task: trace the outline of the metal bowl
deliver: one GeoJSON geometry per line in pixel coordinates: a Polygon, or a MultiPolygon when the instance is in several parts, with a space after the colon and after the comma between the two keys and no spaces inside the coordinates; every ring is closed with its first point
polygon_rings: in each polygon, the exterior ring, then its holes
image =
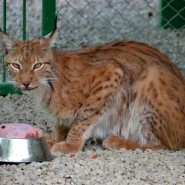
{"type": "Polygon", "coordinates": [[[53,158],[49,150],[46,142],[43,136],[43,132],[41,130],[30,125],[25,124],[11,123],[5,124],[1,123],[0,126],[0,162],[11,163],[32,162],[34,161],[37,162],[49,161],[53,159],[53,158]]]}

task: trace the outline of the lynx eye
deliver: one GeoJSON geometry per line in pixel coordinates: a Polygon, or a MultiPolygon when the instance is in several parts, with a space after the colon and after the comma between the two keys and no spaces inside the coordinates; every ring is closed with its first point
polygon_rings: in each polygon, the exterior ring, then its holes
{"type": "Polygon", "coordinates": [[[41,69],[43,66],[43,64],[41,63],[36,63],[33,67],[34,70],[41,69]]]}
{"type": "Polygon", "coordinates": [[[11,67],[15,69],[20,70],[20,65],[16,63],[11,63],[11,67]]]}

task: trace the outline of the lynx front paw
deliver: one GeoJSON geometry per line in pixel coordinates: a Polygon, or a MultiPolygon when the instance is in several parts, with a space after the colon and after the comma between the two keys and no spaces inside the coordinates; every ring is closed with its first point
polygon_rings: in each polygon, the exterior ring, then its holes
{"type": "Polygon", "coordinates": [[[44,137],[49,148],[50,149],[51,149],[53,145],[59,142],[60,141],[58,141],[53,138],[55,137],[48,134],[44,134],[44,137]]]}
{"type": "Polygon", "coordinates": [[[55,152],[70,153],[74,153],[82,149],[82,145],[77,143],[61,142],[59,143],[54,144],[52,148],[51,147],[51,152],[55,152]]]}

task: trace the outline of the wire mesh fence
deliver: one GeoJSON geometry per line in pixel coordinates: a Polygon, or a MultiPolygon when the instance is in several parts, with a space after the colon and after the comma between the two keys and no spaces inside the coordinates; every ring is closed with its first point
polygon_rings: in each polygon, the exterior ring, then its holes
{"type": "MultiPolygon", "coordinates": [[[[158,15],[156,10],[159,10],[159,6],[158,1],[153,1],[150,3],[147,1],[131,1],[115,0],[111,1],[105,0],[100,1],[96,0],[90,1],[91,0],[79,1],[75,5],[74,1],[66,0],[57,7],[57,9],[62,21],[64,22],[62,29],[66,29],[77,34],[83,39],[87,39],[86,40],[91,43],[98,42],[110,41],[118,39],[137,39],[141,40],[148,37],[148,33],[158,25],[157,18],[158,15]],[[70,28],[72,25],[73,29],[70,28]],[[145,30],[145,32],[142,31],[145,30]]],[[[65,36],[66,30],[61,34],[65,36]]]]}
{"type": "Polygon", "coordinates": [[[91,1],[89,0],[75,2],[69,0],[61,1],[61,2],[57,8],[59,16],[62,21],[61,30],[62,34],[61,35],[68,38],[68,42],[72,39],[71,46],[78,47],[80,43],[78,43],[81,37],[82,43],[94,44],[99,43],[109,42],[113,40],[122,39],[132,39],[143,40],[148,37],[152,29],[158,25],[157,17],[158,15],[156,10],[159,10],[159,6],[158,1],[151,1],[151,4],[147,1],[134,1],[112,0],[114,1],[104,0],[100,1],[96,0],[91,1]],[[77,42],[72,41],[74,38],[68,36],[69,30],[72,35],[77,35],[77,42]]]}
{"type": "MultiPolygon", "coordinates": [[[[147,43],[159,49],[173,60],[181,69],[185,69],[185,61],[184,57],[185,49],[185,0],[100,0],[56,0],[56,7],[59,18],[58,24],[59,32],[57,43],[57,48],[66,50],[73,49],[77,49],[91,45],[100,44],[122,39],[131,40],[135,40],[147,43]]],[[[41,1],[33,0],[27,0],[27,33],[28,39],[37,38],[41,36],[41,10],[42,6],[41,1]]],[[[7,8],[8,6],[7,14],[8,18],[7,23],[7,32],[12,35],[17,39],[21,39],[21,15],[20,17],[21,4],[17,1],[7,0],[7,8]]],[[[2,4],[2,0],[0,0],[0,5],[2,4]]],[[[0,11],[0,18],[2,16],[0,11]]]]}
{"type": "Polygon", "coordinates": [[[183,56],[185,49],[184,42],[185,30],[184,32],[185,24],[184,24],[177,30],[172,22],[174,18],[175,20],[179,22],[179,16],[183,24],[185,20],[185,5],[179,10],[175,10],[173,16],[169,20],[162,14],[167,9],[173,8],[171,5],[175,0],[168,1],[161,7],[160,1],[156,0],[104,0],[100,1],[96,0],[73,1],[69,0],[64,0],[59,2],[57,8],[60,20],[60,34],[61,46],[68,49],[76,49],[82,46],[90,45],[100,43],[110,42],[114,40],[124,39],[128,39],[140,41],[148,43],[159,49],[171,58],[181,68],[185,68],[183,56]]]}

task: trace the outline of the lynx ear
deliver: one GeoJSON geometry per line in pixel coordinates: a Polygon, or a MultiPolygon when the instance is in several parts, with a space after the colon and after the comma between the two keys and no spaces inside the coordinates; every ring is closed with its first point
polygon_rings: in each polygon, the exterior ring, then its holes
{"type": "Polygon", "coordinates": [[[4,54],[7,54],[8,51],[13,49],[13,45],[15,42],[15,41],[1,30],[1,27],[0,30],[0,44],[1,48],[4,52],[4,54]]]}
{"type": "Polygon", "coordinates": [[[43,37],[45,38],[41,40],[45,41],[44,42],[46,46],[47,47],[51,48],[54,47],[55,43],[56,43],[56,39],[58,34],[58,30],[57,29],[47,35],[43,37]]]}
{"type": "Polygon", "coordinates": [[[56,39],[58,34],[57,23],[58,16],[56,16],[55,19],[55,24],[54,31],[53,31],[45,36],[43,37],[45,38],[41,39],[41,41],[47,48],[51,48],[54,47],[55,43],[56,43],[56,39]]]}

